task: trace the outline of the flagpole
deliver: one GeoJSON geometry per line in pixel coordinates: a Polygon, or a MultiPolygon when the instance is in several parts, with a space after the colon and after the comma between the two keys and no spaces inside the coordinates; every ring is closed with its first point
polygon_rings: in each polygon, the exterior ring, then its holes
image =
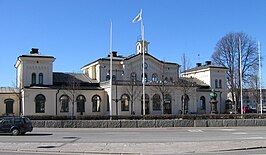
{"type": "Polygon", "coordinates": [[[260,86],[260,110],[262,115],[263,110],[262,112],[263,108],[262,105],[263,107],[262,102],[262,81],[261,77],[262,79],[261,66],[261,60],[260,56],[261,58],[260,53],[261,53],[260,49],[261,51],[260,47],[260,43],[258,40],[258,49],[259,63],[259,72],[260,86]]]}
{"type": "Polygon", "coordinates": [[[112,49],[112,21],[111,19],[110,26],[110,75],[109,73],[110,77],[110,92],[109,101],[109,105],[110,119],[112,119],[112,69],[113,71],[112,66],[113,61],[112,63],[113,56],[112,49]]]}
{"type": "Polygon", "coordinates": [[[242,86],[242,53],[241,44],[241,40],[239,36],[239,51],[240,55],[239,53],[240,57],[239,59],[240,63],[240,68],[239,66],[240,72],[240,95],[241,109],[241,114],[243,114],[243,101],[242,86]]]}
{"type": "Polygon", "coordinates": [[[143,44],[142,42],[143,45],[142,46],[143,62],[143,115],[145,115],[145,81],[146,83],[145,78],[145,52],[144,48],[145,46],[144,42],[145,44],[144,39],[144,26],[142,18],[141,21],[141,25],[142,39],[143,44]]]}
{"type": "Polygon", "coordinates": [[[145,51],[144,47],[145,49],[144,33],[144,26],[142,18],[142,9],[141,9],[138,15],[133,19],[132,23],[137,23],[135,22],[141,21],[141,33],[142,41],[140,41],[141,47],[142,47],[141,52],[143,55],[143,67],[142,65],[143,71],[142,75],[143,91],[143,97],[142,101],[143,105],[142,104],[143,111],[143,115],[145,115],[145,81],[146,83],[145,78],[145,51]]]}

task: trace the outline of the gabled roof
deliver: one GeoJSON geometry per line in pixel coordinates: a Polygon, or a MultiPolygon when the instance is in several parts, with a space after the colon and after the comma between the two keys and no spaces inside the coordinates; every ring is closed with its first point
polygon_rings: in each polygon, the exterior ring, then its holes
{"type": "Polygon", "coordinates": [[[209,85],[200,80],[196,78],[190,77],[192,78],[185,77],[181,77],[178,79],[183,80],[189,82],[195,83],[197,85],[195,86],[202,87],[209,87],[209,85]]]}
{"type": "MultiPolygon", "coordinates": [[[[45,86],[38,85],[34,86],[26,87],[24,88],[28,89],[26,88],[31,89],[55,89],[53,90],[59,89],[63,89],[67,88],[67,87],[63,85],[59,85],[45,86]]],[[[97,85],[93,84],[92,86],[92,84],[88,86],[84,85],[86,86],[82,85],[79,86],[75,89],[82,90],[103,90],[103,88],[102,88],[97,85]]]]}
{"type": "MultiPolygon", "coordinates": [[[[82,67],[81,68],[87,67],[88,66],[99,61],[110,61],[110,56],[108,55],[107,57],[101,58],[94,61],[85,65],[82,67]]],[[[121,56],[113,56],[112,62],[113,61],[121,61],[125,59],[125,57],[121,56]]]]}
{"type": "MultiPolygon", "coordinates": [[[[162,61],[160,60],[148,53],[145,53],[145,56],[149,56],[155,60],[161,63],[167,64],[180,65],[176,63],[162,61]]],[[[138,53],[140,54],[131,55],[128,57],[123,60],[126,61],[134,58],[140,56],[142,56],[142,53],[138,53]]]]}
{"type": "Polygon", "coordinates": [[[225,67],[212,65],[202,65],[200,66],[199,66],[186,70],[180,73],[182,73],[189,72],[201,70],[210,68],[225,69],[225,70],[229,68],[225,67]]]}
{"type": "Polygon", "coordinates": [[[86,74],[78,73],[68,73],[58,72],[54,72],[53,75],[53,85],[31,85],[30,87],[26,87],[24,88],[37,89],[59,89],[67,87],[69,85],[71,85],[71,83],[76,83],[77,85],[77,89],[82,90],[102,90],[99,83],[95,80],[90,79],[86,74]]]}
{"type": "MultiPolygon", "coordinates": [[[[115,56],[113,57],[113,61],[127,61],[139,56],[142,56],[142,53],[137,54],[129,55],[128,57],[120,56],[115,56]]],[[[110,55],[106,56],[108,57],[98,59],[90,63],[83,66],[82,68],[86,67],[90,65],[99,61],[110,61],[110,55]]],[[[176,63],[162,61],[147,53],[145,53],[145,56],[149,56],[155,60],[161,63],[167,64],[180,65],[176,63]]]]}
{"type": "Polygon", "coordinates": [[[90,77],[85,74],[79,73],[66,73],[58,72],[54,72],[53,75],[53,82],[56,83],[66,83],[71,82],[70,80],[76,81],[82,84],[85,83],[83,84],[88,83],[86,84],[93,83],[99,83],[95,80],[92,80],[90,77]]]}

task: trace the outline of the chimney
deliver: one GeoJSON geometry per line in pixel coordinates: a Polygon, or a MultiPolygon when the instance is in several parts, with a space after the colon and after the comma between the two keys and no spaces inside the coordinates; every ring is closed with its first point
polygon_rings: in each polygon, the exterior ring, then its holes
{"type": "Polygon", "coordinates": [[[211,61],[205,61],[206,66],[207,65],[211,65],[211,61]]]}
{"type": "Polygon", "coordinates": [[[30,52],[30,54],[39,54],[38,51],[40,49],[34,48],[32,48],[30,52]]]}
{"type": "Polygon", "coordinates": [[[112,51],[112,55],[113,57],[117,57],[117,52],[116,51],[112,51]]]}
{"type": "Polygon", "coordinates": [[[201,63],[196,63],[196,66],[199,67],[201,66],[201,63]]]}

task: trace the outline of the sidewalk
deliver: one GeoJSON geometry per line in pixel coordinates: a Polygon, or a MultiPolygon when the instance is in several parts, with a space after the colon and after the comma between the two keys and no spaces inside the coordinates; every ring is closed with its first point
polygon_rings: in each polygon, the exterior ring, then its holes
{"type": "Polygon", "coordinates": [[[266,142],[262,140],[262,141],[255,140],[250,142],[245,141],[233,142],[222,141],[206,142],[184,142],[162,143],[75,143],[15,143],[0,143],[0,151],[32,152],[47,152],[62,153],[85,154],[145,154],[183,154],[196,153],[213,152],[217,152],[217,153],[222,151],[229,150],[244,149],[262,147],[266,146],[266,142]]]}

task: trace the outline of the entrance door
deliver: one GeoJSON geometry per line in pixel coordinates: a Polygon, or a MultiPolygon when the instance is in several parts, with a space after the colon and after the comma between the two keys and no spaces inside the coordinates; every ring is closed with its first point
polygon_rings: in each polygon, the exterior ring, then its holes
{"type": "Polygon", "coordinates": [[[7,115],[12,114],[14,114],[13,109],[14,100],[12,99],[7,99],[4,101],[6,105],[6,113],[7,115]]]}
{"type": "Polygon", "coordinates": [[[170,95],[166,95],[165,98],[164,105],[163,103],[163,108],[164,114],[172,114],[172,109],[171,100],[171,96],[170,95]]]}

